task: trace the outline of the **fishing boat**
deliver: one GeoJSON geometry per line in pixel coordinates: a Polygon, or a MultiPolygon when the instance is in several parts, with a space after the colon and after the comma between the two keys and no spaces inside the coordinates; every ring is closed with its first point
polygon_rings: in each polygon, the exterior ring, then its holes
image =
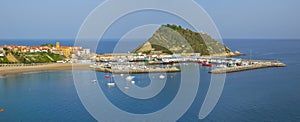
{"type": "Polygon", "coordinates": [[[0,109],[0,113],[5,111],[4,110],[4,109],[0,109]]]}

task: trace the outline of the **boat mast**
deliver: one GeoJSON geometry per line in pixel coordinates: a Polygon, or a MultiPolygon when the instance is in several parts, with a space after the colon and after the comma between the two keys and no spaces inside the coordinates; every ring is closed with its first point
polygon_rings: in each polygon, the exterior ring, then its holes
{"type": "Polygon", "coordinates": [[[250,49],[250,62],[252,65],[252,49],[250,49]]]}

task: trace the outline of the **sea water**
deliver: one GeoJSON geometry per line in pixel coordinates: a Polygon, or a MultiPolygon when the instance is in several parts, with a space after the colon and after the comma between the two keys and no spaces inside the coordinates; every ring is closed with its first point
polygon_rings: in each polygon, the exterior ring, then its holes
{"type": "MultiPolygon", "coordinates": [[[[300,121],[300,76],[299,72],[300,66],[300,40],[248,40],[225,40],[224,43],[233,50],[238,50],[243,53],[248,54],[242,58],[261,59],[272,59],[279,60],[287,64],[287,67],[279,68],[268,68],[227,74],[226,81],[222,95],[214,110],[203,120],[198,120],[198,114],[210,82],[210,74],[208,74],[209,68],[199,66],[200,70],[201,80],[198,93],[193,103],[186,113],[178,121],[226,121],[231,122],[250,121],[300,121]]],[[[72,71],[50,71],[46,72],[21,74],[7,77],[0,77],[0,105],[5,111],[0,114],[0,121],[96,121],[88,112],[81,103],[75,88],[72,75],[72,71]]],[[[117,107],[123,110],[131,113],[140,114],[150,113],[159,110],[172,101],[180,84],[180,73],[172,73],[168,74],[167,79],[166,90],[151,99],[144,100],[140,100],[129,97],[124,94],[116,87],[110,88],[105,85],[107,79],[103,78],[107,73],[96,72],[98,79],[99,85],[109,100],[117,107]]],[[[19,41],[8,40],[0,41],[0,46],[5,44],[28,45],[39,45],[45,43],[45,41],[17,40],[19,41]]],[[[111,52],[116,44],[116,40],[106,40],[98,47],[103,47],[97,49],[97,53],[107,53],[111,52]]],[[[149,84],[148,74],[137,74],[135,80],[137,86],[144,87],[149,84]]],[[[71,40],[61,40],[62,45],[72,46],[74,42],[71,40]]],[[[47,43],[55,43],[56,40],[48,40],[47,43]]]]}

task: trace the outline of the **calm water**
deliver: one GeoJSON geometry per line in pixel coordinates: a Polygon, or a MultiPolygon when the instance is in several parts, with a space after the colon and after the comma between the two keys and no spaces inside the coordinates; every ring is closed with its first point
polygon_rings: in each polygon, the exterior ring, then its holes
{"type": "MultiPolygon", "coordinates": [[[[230,40],[224,41],[226,45],[233,49],[239,49],[241,52],[249,54],[252,49],[252,59],[278,59],[288,65],[284,68],[270,68],[227,74],[226,82],[223,93],[218,104],[212,113],[202,121],[223,121],[234,122],[247,121],[251,122],[256,121],[300,121],[300,75],[298,71],[300,68],[300,40],[230,40]]],[[[4,108],[6,112],[0,113],[0,121],[97,121],[85,110],[78,97],[74,85],[71,71],[59,71],[55,72],[29,73],[4,78],[0,78],[0,108],[4,108]]],[[[123,110],[133,113],[146,113],[156,111],[167,105],[175,95],[180,81],[176,80],[180,78],[180,74],[176,73],[168,74],[167,87],[156,97],[143,101],[131,98],[122,93],[117,87],[113,88],[109,88],[105,85],[106,79],[103,78],[106,73],[97,73],[100,85],[106,95],[113,104],[123,110]]],[[[199,93],[191,107],[188,111],[179,121],[199,121],[197,116],[207,90],[209,84],[210,76],[207,72],[209,69],[205,68],[201,68],[201,80],[199,93]]],[[[0,45],[7,44],[39,45],[45,43],[38,40],[32,42],[28,40],[18,41],[5,41],[0,41],[0,45]]],[[[97,51],[99,53],[104,53],[111,52],[116,41],[105,41],[97,51]]],[[[148,75],[140,74],[136,76],[136,84],[142,87],[149,85],[148,75]]],[[[62,45],[72,45],[72,40],[61,41],[62,45]]],[[[49,41],[46,43],[53,43],[56,41],[49,41]]],[[[244,57],[250,58],[250,54],[244,57]]]]}

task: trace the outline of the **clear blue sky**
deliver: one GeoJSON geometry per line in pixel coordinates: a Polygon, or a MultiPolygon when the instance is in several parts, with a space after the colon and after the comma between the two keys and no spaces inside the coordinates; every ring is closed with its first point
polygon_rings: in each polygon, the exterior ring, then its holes
{"type": "MultiPolygon", "coordinates": [[[[196,0],[210,15],[215,22],[223,38],[296,38],[300,39],[300,0],[196,0]]],[[[58,39],[67,38],[75,38],[76,35],[85,17],[98,5],[104,1],[102,0],[53,0],[49,1],[43,0],[0,0],[0,39],[13,39],[11,38],[24,39],[37,38],[41,39],[54,38],[58,39]]]]}

